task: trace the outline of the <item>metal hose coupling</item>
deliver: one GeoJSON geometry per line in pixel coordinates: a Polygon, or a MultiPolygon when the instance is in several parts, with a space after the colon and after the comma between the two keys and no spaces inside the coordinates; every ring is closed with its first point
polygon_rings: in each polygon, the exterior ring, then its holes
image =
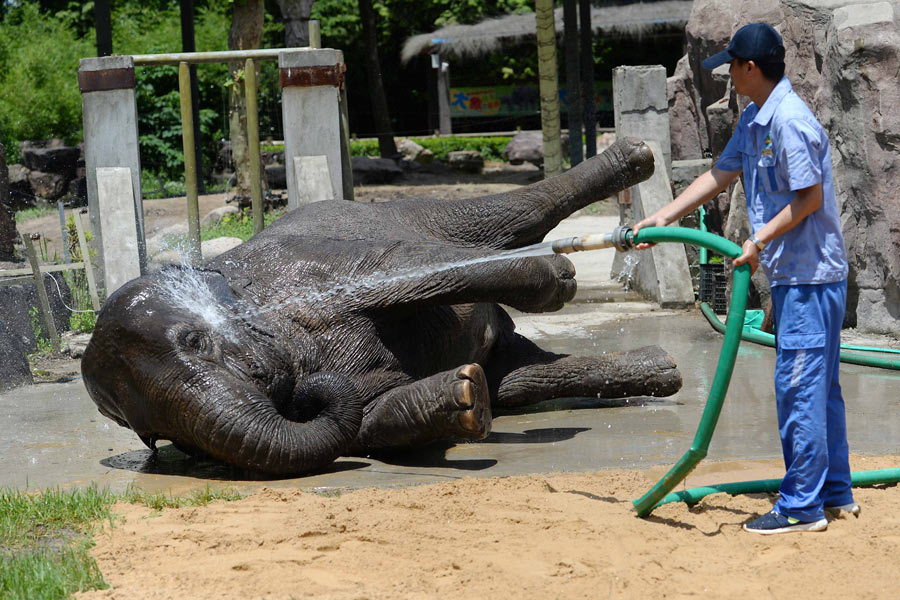
{"type": "Polygon", "coordinates": [[[591,234],[554,240],[552,246],[553,253],[562,254],[614,247],[620,251],[626,251],[633,247],[633,238],[630,227],[618,226],[611,233],[603,234],[591,234]]]}

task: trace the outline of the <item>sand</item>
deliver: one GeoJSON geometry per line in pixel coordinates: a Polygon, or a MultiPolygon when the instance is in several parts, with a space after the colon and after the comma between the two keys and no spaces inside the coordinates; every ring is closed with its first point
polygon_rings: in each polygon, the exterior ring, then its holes
{"type": "MultiPolygon", "coordinates": [[[[855,490],[863,512],[859,519],[848,516],[830,522],[827,532],[761,536],[741,531],[741,524],[770,509],[775,495],[709,496],[692,509],[678,502],[658,507],[648,519],[636,518],[630,501],[644,493],[668,467],[645,470],[609,470],[586,474],[551,474],[489,479],[469,478],[399,489],[364,489],[326,495],[290,489],[264,488],[239,501],[158,512],[137,505],[117,504],[115,524],[99,536],[93,552],[111,589],[80,594],[77,598],[335,598],[339,599],[386,598],[710,598],[895,598],[900,586],[900,487],[888,486],[855,490]]],[[[693,475],[689,485],[761,477],[751,470],[728,480],[714,477],[738,468],[727,463],[706,463],[706,482],[693,475]]],[[[900,456],[852,457],[853,470],[900,467],[900,456]]],[[[760,472],[777,470],[777,461],[762,461],[760,472]]]]}

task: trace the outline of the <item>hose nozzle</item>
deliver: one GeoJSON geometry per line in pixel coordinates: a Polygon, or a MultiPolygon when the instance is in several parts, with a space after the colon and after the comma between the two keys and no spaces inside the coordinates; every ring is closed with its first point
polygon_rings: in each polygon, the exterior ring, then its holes
{"type": "Polygon", "coordinates": [[[590,234],[568,238],[563,238],[553,241],[552,246],[554,253],[561,254],[614,247],[619,251],[626,251],[633,247],[633,238],[630,227],[618,226],[611,233],[603,234],[590,234]]]}

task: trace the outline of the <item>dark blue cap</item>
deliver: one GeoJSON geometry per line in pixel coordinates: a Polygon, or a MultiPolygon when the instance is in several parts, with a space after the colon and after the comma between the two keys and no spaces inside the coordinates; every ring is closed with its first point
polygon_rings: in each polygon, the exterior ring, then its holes
{"type": "Polygon", "coordinates": [[[782,38],[774,28],[765,23],[758,22],[745,25],[736,31],[726,49],[708,58],[701,63],[703,68],[711,70],[734,59],[752,60],[759,64],[784,60],[784,50],[782,38]]]}

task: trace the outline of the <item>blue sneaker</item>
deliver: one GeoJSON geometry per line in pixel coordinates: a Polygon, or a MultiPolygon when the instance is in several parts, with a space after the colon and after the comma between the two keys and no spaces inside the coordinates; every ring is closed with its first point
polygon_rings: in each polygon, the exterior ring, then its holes
{"type": "Polygon", "coordinates": [[[773,510],[744,525],[743,528],[746,531],[766,535],[792,532],[797,531],[822,531],[826,529],[828,524],[827,519],[822,519],[810,522],[802,522],[795,518],[785,516],[778,513],[773,510]]]}
{"type": "Polygon", "coordinates": [[[840,518],[842,512],[846,512],[857,518],[859,517],[861,510],[859,505],[854,502],[845,505],[829,506],[825,506],[825,511],[833,518],[840,518]]]}

